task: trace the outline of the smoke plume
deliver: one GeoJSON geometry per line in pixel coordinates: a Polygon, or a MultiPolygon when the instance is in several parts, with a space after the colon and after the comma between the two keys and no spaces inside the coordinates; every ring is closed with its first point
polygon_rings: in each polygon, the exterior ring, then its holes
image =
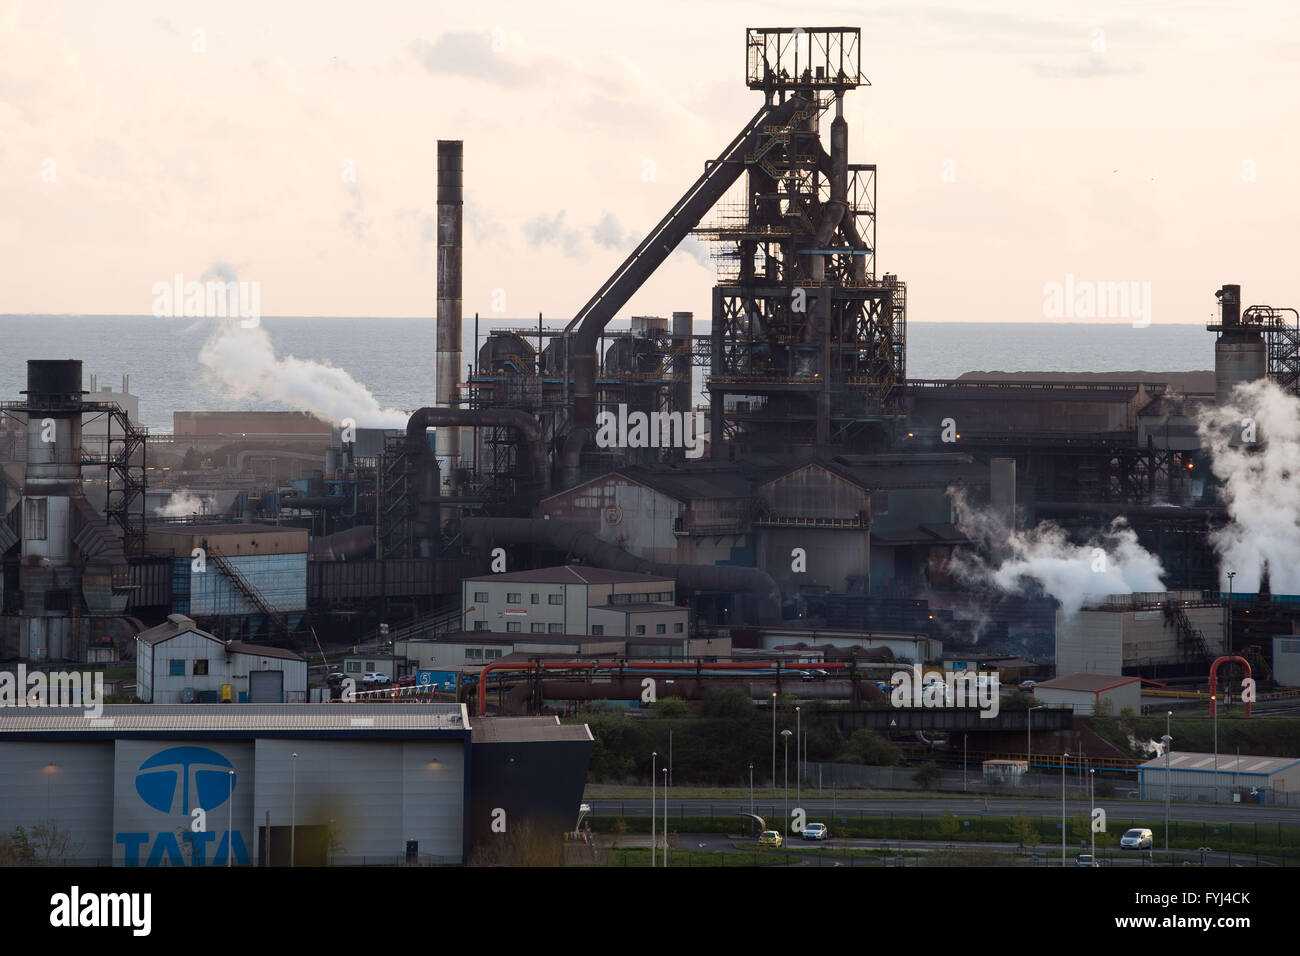
{"type": "Polygon", "coordinates": [[[173,491],[167,501],[155,509],[155,515],[162,517],[187,517],[193,514],[203,514],[205,499],[187,490],[173,491]]]}
{"type": "Polygon", "coordinates": [[[1203,408],[1197,425],[1201,443],[1210,452],[1212,473],[1223,483],[1220,494],[1232,521],[1210,537],[1219,556],[1221,589],[1228,591],[1227,571],[1235,571],[1234,590],[1244,593],[1257,592],[1266,565],[1273,593],[1300,594],[1300,401],[1267,379],[1238,385],[1227,405],[1203,408]]]}
{"type": "Polygon", "coordinates": [[[231,397],[279,403],[291,408],[309,411],[319,419],[336,424],[351,418],[359,427],[402,428],[409,416],[401,410],[381,407],[371,392],[342,368],[293,357],[277,358],[269,336],[263,327],[243,328],[239,319],[221,319],[200,352],[199,361],[215,376],[231,397]]]}
{"type": "Polygon", "coordinates": [[[1023,531],[1011,530],[996,516],[974,510],[959,489],[950,489],[959,530],[971,539],[979,553],[957,552],[951,563],[952,572],[967,583],[992,587],[1011,594],[1028,595],[1038,588],[1056,599],[1067,616],[1075,614],[1082,606],[1104,600],[1108,595],[1165,590],[1162,567],[1158,558],[1141,547],[1133,530],[1120,518],[1084,545],[1070,543],[1064,530],[1048,521],[1023,531]]]}

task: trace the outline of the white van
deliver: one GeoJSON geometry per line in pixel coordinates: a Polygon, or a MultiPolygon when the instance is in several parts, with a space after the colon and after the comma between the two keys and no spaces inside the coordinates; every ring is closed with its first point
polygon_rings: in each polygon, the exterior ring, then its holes
{"type": "Polygon", "coordinates": [[[1153,835],[1151,829],[1141,828],[1134,828],[1125,832],[1120,841],[1120,848],[1125,849],[1152,849],[1153,835]]]}

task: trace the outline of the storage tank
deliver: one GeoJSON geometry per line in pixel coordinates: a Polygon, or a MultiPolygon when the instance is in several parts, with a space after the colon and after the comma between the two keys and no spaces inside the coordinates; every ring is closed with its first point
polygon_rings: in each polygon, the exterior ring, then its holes
{"type": "Polygon", "coordinates": [[[1261,326],[1257,323],[1242,324],[1240,311],[1241,295],[1239,285],[1225,285],[1215,293],[1220,309],[1220,322],[1208,327],[1220,333],[1215,345],[1215,389],[1216,403],[1222,405],[1230,401],[1234,388],[1239,384],[1265,378],[1267,374],[1267,352],[1261,326]]]}

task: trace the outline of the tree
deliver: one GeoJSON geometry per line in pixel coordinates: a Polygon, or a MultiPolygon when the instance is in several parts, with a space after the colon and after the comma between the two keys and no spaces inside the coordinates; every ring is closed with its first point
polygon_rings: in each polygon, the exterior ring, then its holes
{"type": "Polygon", "coordinates": [[[1036,828],[1025,814],[1022,813],[1013,818],[1011,825],[1012,833],[1019,845],[1028,847],[1038,843],[1036,828]]]}
{"type": "Polygon", "coordinates": [[[754,704],[748,692],[738,687],[722,687],[709,690],[702,704],[701,716],[715,718],[742,719],[752,717],[755,712],[754,704]]]}
{"type": "Polygon", "coordinates": [[[938,822],[938,831],[940,838],[950,842],[955,839],[960,829],[958,820],[950,809],[945,809],[938,822]]]}
{"type": "Polygon", "coordinates": [[[844,758],[847,762],[877,766],[894,766],[900,764],[903,758],[902,751],[892,743],[870,729],[859,729],[852,734],[845,748],[844,758]]]}
{"type": "Polygon", "coordinates": [[[913,782],[923,789],[932,789],[942,780],[942,771],[934,762],[927,762],[921,766],[913,776],[913,782]]]}
{"type": "Polygon", "coordinates": [[[649,708],[654,715],[661,718],[671,718],[687,716],[688,710],[685,702],[681,697],[670,696],[656,699],[649,708]]]}
{"type": "Polygon", "coordinates": [[[38,865],[47,865],[68,862],[81,848],[82,844],[73,841],[70,831],[60,828],[54,820],[46,820],[31,827],[30,846],[38,865]]]}
{"type": "Polygon", "coordinates": [[[22,826],[18,826],[11,834],[0,835],[0,866],[11,866],[32,865],[35,861],[35,854],[25,830],[22,826]]]}

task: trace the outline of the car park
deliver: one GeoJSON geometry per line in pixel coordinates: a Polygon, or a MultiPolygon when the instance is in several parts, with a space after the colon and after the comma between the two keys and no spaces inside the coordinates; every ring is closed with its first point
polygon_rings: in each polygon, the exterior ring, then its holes
{"type": "Polygon", "coordinates": [[[1151,849],[1153,841],[1152,830],[1144,828],[1134,828],[1125,832],[1121,838],[1120,843],[1121,849],[1151,849]]]}
{"type": "Polygon", "coordinates": [[[824,823],[808,823],[805,827],[803,833],[803,839],[808,840],[825,840],[828,835],[828,831],[824,823]]]}
{"type": "Polygon", "coordinates": [[[758,839],[758,845],[761,847],[781,847],[783,842],[780,832],[773,830],[768,830],[761,833],[758,839]]]}

